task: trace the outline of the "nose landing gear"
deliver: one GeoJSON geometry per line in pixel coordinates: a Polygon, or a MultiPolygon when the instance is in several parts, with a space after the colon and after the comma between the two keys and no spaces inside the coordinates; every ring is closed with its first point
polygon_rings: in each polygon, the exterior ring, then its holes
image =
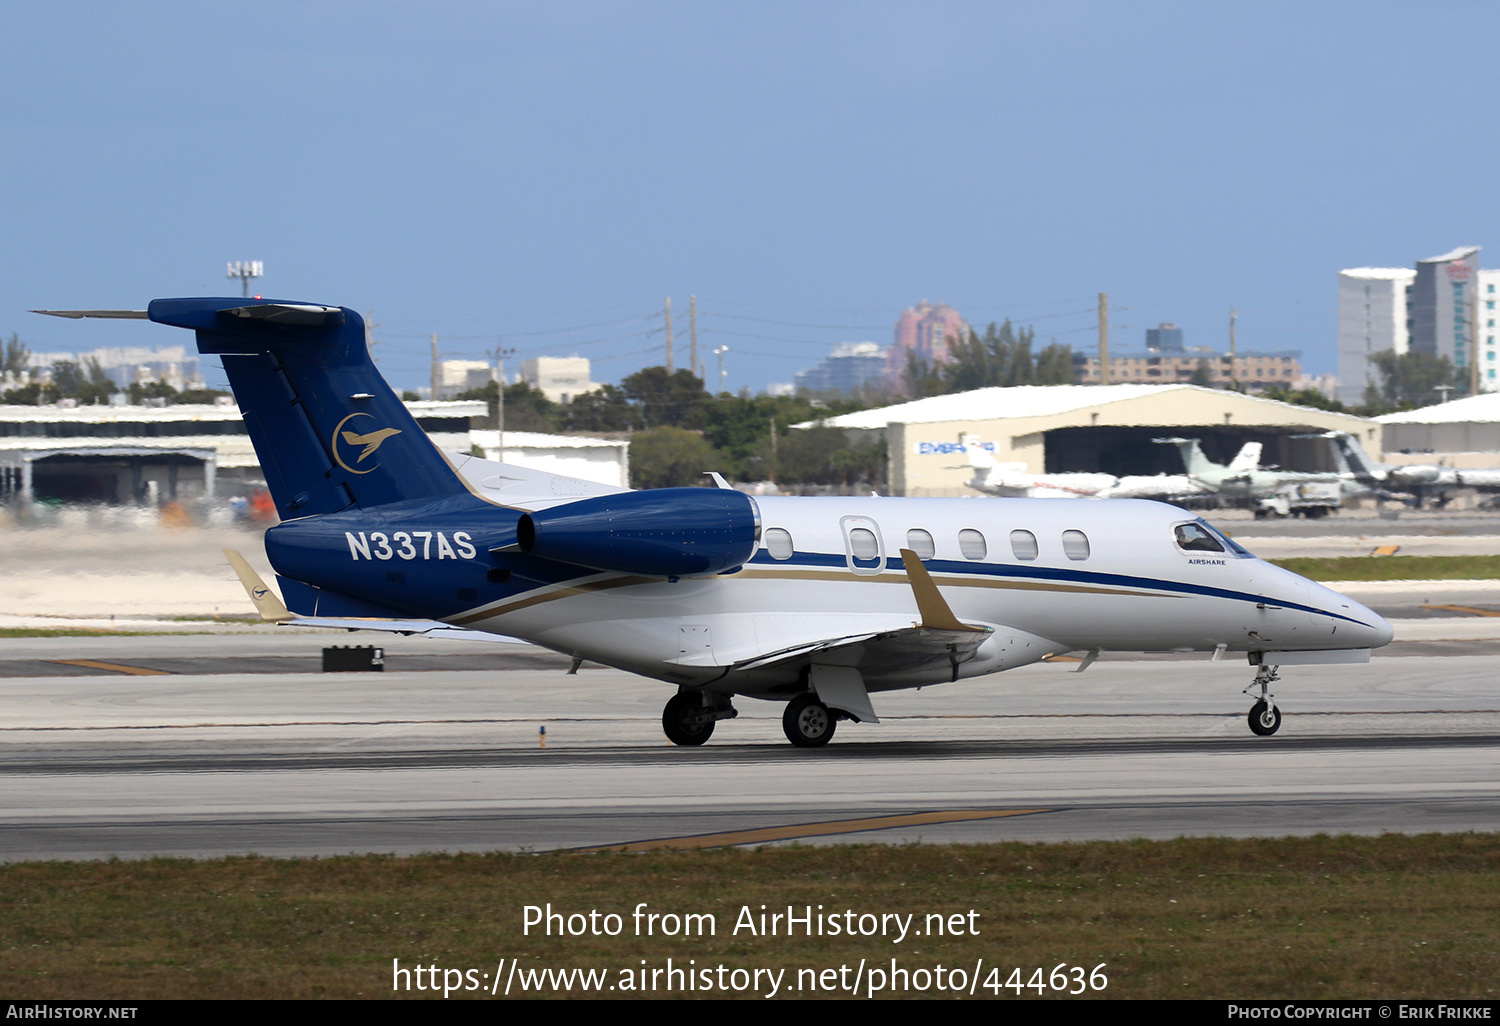
{"type": "Polygon", "coordinates": [[[1279,679],[1278,667],[1262,664],[1258,669],[1255,679],[1244,693],[1250,694],[1258,689],[1259,695],[1248,716],[1248,724],[1251,731],[1258,736],[1270,736],[1277,732],[1281,723],[1281,713],[1274,703],[1274,697],[1269,692],[1269,685],[1279,679]]]}

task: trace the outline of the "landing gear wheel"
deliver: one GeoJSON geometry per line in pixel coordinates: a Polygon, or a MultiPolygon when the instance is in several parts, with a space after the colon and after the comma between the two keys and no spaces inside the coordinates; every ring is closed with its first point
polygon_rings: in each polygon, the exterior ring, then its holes
{"type": "Polygon", "coordinates": [[[826,745],[834,735],[836,724],[835,715],[812,693],[802,693],[788,702],[783,715],[783,728],[786,736],[791,743],[800,747],[812,748],[826,745]]]}
{"type": "Polygon", "coordinates": [[[715,720],[712,714],[704,705],[700,695],[691,693],[679,693],[667,702],[662,717],[663,729],[669,740],[680,746],[698,746],[704,744],[714,732],[715,720]]]}
{"type": "Polygon", "coordinates": [[[1258,701],[1251,709],[1248,718],[1248,724],[1252,732],[1259,736],[1269,736],[1276,733],[1281,723],[1281,715],[1279,709],[1263,701],[1258,701]]]}

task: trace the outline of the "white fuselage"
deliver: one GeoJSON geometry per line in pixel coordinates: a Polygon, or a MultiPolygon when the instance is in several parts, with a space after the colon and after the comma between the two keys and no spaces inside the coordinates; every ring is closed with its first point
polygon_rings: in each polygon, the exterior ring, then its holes
{"type": "MultiPolygon", "coordinates": [[[[1003,670],[1071,650],[1268,652],[1367,649],[1390,641],[1390,624],[1355,601],[1222,543],[1222,551],[1183,548],[1175,528],[1200,523],[1190,512],[1161,503],[1141,500],[828,498],[767,497],[759,499],[762,538],[752,560],[735,573],[670,582],[603,572],[531,593],[464,616],[465,626],[521,637],[556,650],[670,682],[750,695],[769,695],[785,688],[792,663],[766,667],[764,656],[818,643],[913,628],[920,618],[899,550],[915,550],[958,619],[995,631],[970,661],[948,669],[865,661],[860,667],[869,691],[917,686],[1003,670]]],[[[858,645],[846,645],[829,660],[849,664],[858,645]]]]}

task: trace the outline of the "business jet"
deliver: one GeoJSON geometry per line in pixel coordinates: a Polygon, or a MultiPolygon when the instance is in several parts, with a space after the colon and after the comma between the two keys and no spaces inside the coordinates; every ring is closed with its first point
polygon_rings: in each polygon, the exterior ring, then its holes
{"type": "Polygon", "coordinates": [[[1085,651],[1079,672],[1105,651],[1244,653],[1255,668],[1249,726],[1259,736],[1276,733],[1282,716],[1269,689],[1281,665],[1364,662],[1393,636],[1390,625],[1369,608],[1259,559],[1186,510],[1153,501],[1082,502],[1066,499],[752,498],[726,486],[635,491],[610,489],[467,457],[451,460],[438,451],[372,365],[360,315],[344,307],[254,299],[156,299],[146,311],[48,311],[65,316],[133,316],[192,330],[200,353],[221,358],[283,522],[266,532],[266,551],[283,595],[279,602],[239,560],[241,576],[262,610],[285,622],[372,629],[486,632],[527,641],[570,656],[635,672],[675,687],[663,713],[663,730],[678,745],[704,744],[741,696],[784,703],[783,731],[795,746],[822,747],[842,721],[877,723],[872,693],[947,683],[1033,664],[1068,651],[1085,651]]]}

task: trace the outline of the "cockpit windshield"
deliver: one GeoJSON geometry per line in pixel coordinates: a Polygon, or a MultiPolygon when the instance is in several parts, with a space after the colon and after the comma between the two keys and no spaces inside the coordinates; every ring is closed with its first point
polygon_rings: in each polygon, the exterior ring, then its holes
{"type": "Polygon", "coordinates": [[[1231,553],[1238,558],[1254,558],[1250,552],[1227,535],[1221,532],[1200,518],[1190,523],[1177,525],[1173,530],[1178,547],[1186,551],[1231,553]]]}

